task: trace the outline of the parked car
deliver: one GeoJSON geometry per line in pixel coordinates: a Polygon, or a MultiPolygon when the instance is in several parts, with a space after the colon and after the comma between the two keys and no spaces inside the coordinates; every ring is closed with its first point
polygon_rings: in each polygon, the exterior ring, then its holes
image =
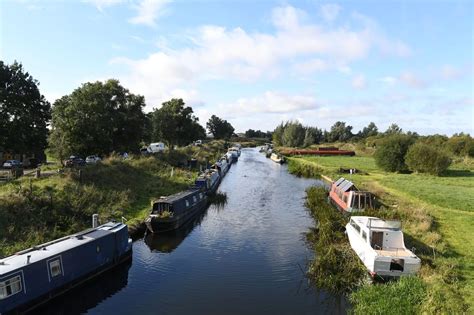
{"type": "Polygon", "coordinates": [[[70,156],[70,158],[65,161],[65,166],[68,167],[79,166],[83,166],[87,163],[81,158],[76,156],[70,156]]]}
{"type": "Polygon", "coordinates": [[[101,161],[101,158],[96,155],[90,155],[92,156],[87,156],[85,161],[87,165],[88,164],[95,164],[101,161]]]}
{"type": "Polygon", "coordinates": [[[194,142],[194,146],[201,146],[202,144],[202,140],[197,140],[194,142]]]}
{"type": "Polygon", "coordinates": [[[9,169],[17,167],[22,167],[22,162],[21,162],[17,160],[6,160],[3,164],[3,168],[9,169]]]}

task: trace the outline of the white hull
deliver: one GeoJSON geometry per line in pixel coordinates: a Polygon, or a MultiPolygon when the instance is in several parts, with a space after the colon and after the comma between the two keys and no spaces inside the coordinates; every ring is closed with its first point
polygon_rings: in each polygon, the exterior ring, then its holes
{"type": "MultiPolygon", "coordinates": [[[[421,260],[412,252],[404,247],[403,240],[403,235],[401,231],[383,231],[384,238],[383,243],[394,247],[384,246],[377,249],[372,248],[370,241],[372,232],[380,232],[380,230],[375,230],[367,229],[367,227],[361,226],[361,232],[357,231],[349,222],[346,226],[347,235],[351,246],[372,276],[393,277],[399,277],[405,275],[413,275],[417,273],[421,265],[421,260]],[[362,233],[365,233],[366,239],[362,238],[362,233]]],[[[355,218],[364,218],[362,217],[352,217],[355,218]]]]}

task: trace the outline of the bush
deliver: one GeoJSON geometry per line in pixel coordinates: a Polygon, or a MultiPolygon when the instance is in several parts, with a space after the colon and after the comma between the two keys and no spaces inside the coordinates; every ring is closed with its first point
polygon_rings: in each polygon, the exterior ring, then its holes
{"type": "Polygon", "coordinates": [[[416,314],[420,313],[420,307],[423,301],[426,297],[426,286],[419,277],[401,277],[399,281],[386,284],[376,285],[367,284],[359,290],[351,294],[350,299],[354,306],[353,310],[354,314],[416,314]]]}
{"type": "Polygon", "coordinates": [[[381,140],[374,155],[375,161],[378,167],[386,171],[395,172],[401,172],[409,170],[405,162],[405,156],[409,148],[414,142],[414,137],[408,135],[400,134],[395,134],[387,137],[381,140]]]}
{"type": "Polygon", "coordinates": [[[432,146],[425,144],[421,143],[417,143],[410,147],[405,158],[406,164],[410,170],[422,173],[428,173],[434,175],[439,175],[445,171],[451,164],[451,160],[447,154],[441,150],[432,146]]]}

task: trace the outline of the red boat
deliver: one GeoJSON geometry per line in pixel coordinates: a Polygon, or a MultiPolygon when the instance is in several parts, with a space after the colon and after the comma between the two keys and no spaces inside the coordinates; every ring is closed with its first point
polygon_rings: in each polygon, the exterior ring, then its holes
{"type": "Polygon", "coordinates": [[[372,193],[364,191],[359,191],[353,183],[343,178],[341,178],[331,184],[331,188],[329,194],[329,201],[337,207],[340,211],[345,212],[358,212],[363,211],[366,209],[373,209],[375,206],[375,197],[372,193]]]}
{"type": "Polygon", "coordinates": [[[329,156],[339,155],[348,156],[354,156],[356,152],[352,151],[344,150],[340,150],[336,148],[320,148],[317,150],[301,149],[289,150],[283,151],[282,154],[287,155],[310,155],[329,156]]]}

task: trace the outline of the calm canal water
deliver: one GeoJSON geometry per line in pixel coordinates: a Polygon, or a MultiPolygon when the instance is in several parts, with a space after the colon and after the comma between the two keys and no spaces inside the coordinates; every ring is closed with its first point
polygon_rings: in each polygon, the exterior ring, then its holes
{"type": "Polygon", "coordinates": [[[227,194],[227,203],[223,208],[212,205],[198,218],[176,233],[146,238],[135,242],[133,246],[133,261],[102,276],[91,283],[51,303],[38,311],[53,314],[73,314],[77,313],[100,314],[301,314],[345,314],[346,302],[342,299],[311,288],[303,272],[307,269],[307,262],[314,255],[305,242],[304,234],[314,223],[304,207],[305,187],[322,183],[318,181],[298,178],[288,173],[285,165],[281,166],[267,159],[255,149],[244,149],[238,162],[233,165],[218,189],[227,194]]]}

